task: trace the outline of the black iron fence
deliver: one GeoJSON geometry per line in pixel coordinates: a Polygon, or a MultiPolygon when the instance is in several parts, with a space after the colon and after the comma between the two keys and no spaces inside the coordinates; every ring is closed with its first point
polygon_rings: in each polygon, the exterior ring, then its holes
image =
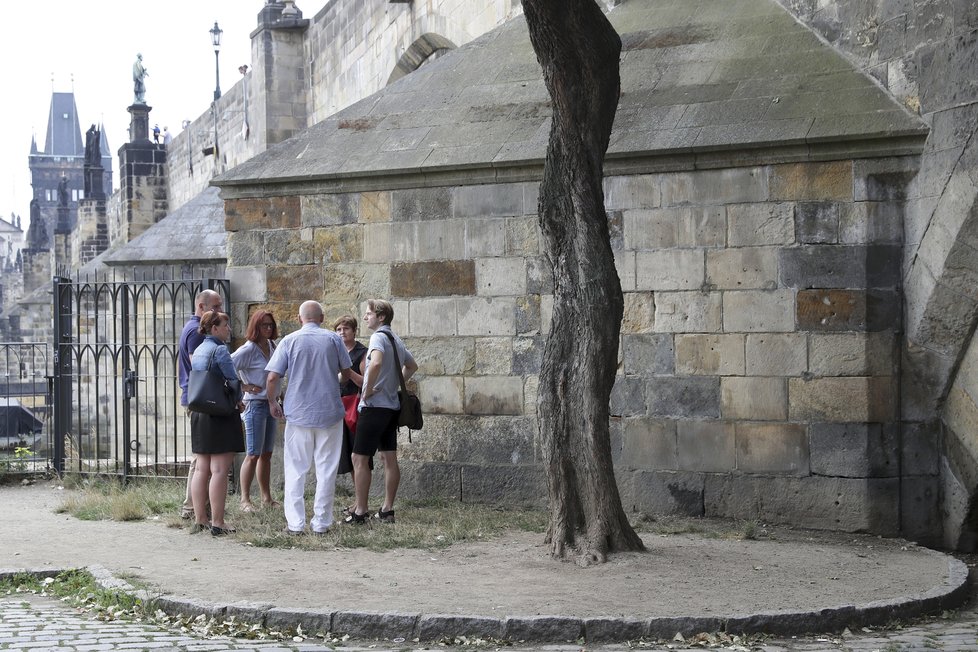
{"type": "Polygon", "coordinates": [[[30,342],[18,343],[0,343],[0,474],[11,472],[40,472],[50,470],[53,457],[52,419],[53,395],[51,357],[51,344],[41,342],[30,342]]]}
{"type": "Polygon", "coordinates": [[[55,277],[54,282],[54,341],[52,357],[52,467],[59,472],[129,476],[177,475],[185,473],[191,457],[189,423],[180,401],[177,342],[184,325],[193,313],[196,295],[204,288],[218,291],[230,305],[229,282],[223,279],[187,279],[142,281],[55,277]]]}

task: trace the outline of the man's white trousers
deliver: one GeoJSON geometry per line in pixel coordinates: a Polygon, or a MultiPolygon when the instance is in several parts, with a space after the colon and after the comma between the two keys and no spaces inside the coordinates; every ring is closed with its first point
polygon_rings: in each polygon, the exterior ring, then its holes
{"type": "Polygon", "coordinates": [[[289,530],[299,532],[304,530],[306,519],[304,501],[304,490],[306,478],[311,465],[315,464],[316,486],[311,527],[314,532],[324,532],[333,524],[333,507],[336,477],[342,448],[343,423],[342,418],[327,428],[309,428],[286,423],[284,453],[284,508],[289,530]]]}

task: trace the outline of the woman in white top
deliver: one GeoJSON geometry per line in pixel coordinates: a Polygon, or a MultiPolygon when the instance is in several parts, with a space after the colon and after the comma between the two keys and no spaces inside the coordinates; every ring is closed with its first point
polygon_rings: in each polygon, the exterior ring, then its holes
{"type": "Polygon", "coordinates": [[[251,484],[256,475],[263,505],[280,506],[272,497],[270,490],[270,476],[271,460],[278,423],[271,415],[268,401],[277,399],[266,395],[265,386],[267,374],[265,368],[275,348],[274,340],[278,337],[277,325],[272,313],[259,309],[250,318],[246,335],[247,341],[231,355],[232,361],[242,383],[246,408],[243,416],[246,434],[246,457],[240,468],[241,490],[241,510],[247,512],[255,511],[250,496],[251,484]]]}

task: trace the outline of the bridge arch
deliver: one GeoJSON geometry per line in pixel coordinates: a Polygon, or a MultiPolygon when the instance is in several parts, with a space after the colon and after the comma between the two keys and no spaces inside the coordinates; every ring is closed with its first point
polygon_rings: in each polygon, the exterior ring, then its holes
{"type": "Polygon", "coordinates": [[[409,74],[426,63],[457,47],[452,41],[437,33],[425,33],[408,46],[398,60],[386,83],[388,85],[409,74]]]}

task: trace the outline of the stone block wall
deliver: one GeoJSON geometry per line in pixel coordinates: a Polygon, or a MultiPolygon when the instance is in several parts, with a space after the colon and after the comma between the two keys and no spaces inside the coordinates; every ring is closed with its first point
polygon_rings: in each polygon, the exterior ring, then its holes
{"type": "MultiPolygon", "coordinates": [[[[618,480],[627,510],[771,519],[807,525],[895,534],[900,528],[902,441],[897,424],[901,287],[902,204],[864,189],[882,170],[907,168],[913,161],[885,159],[790,164],[610,177],[605,180],[606,205],[625,302],[618,377],[612,396],[612,429],[618,480]]],[[[229,272],[240,306],[236,329],[256,306],[270,307],[288,331],[295,327],[296,308],[305,298],[322,300],[329,320],[349,311],[359,316],[368,297],[390,298],[395,308],[394,329],[403,336],[421,366],[415,381],[427,413],[425,429],[402,447],[407,494],[439,492],[466,500],[544,503],[546,496],[536,439],[536,390],[552,304],[552,281],[536,224],[537,182],[423,188],[226,200],[229,272]]]]}
{"type": "Polygon", "coordinates": [[[84,199],[79,202],[77,223],[71,234],[72,269],[77,269],[108,249],[109,243],[109,226],[106,207],[106,200],[84,199]]]}

